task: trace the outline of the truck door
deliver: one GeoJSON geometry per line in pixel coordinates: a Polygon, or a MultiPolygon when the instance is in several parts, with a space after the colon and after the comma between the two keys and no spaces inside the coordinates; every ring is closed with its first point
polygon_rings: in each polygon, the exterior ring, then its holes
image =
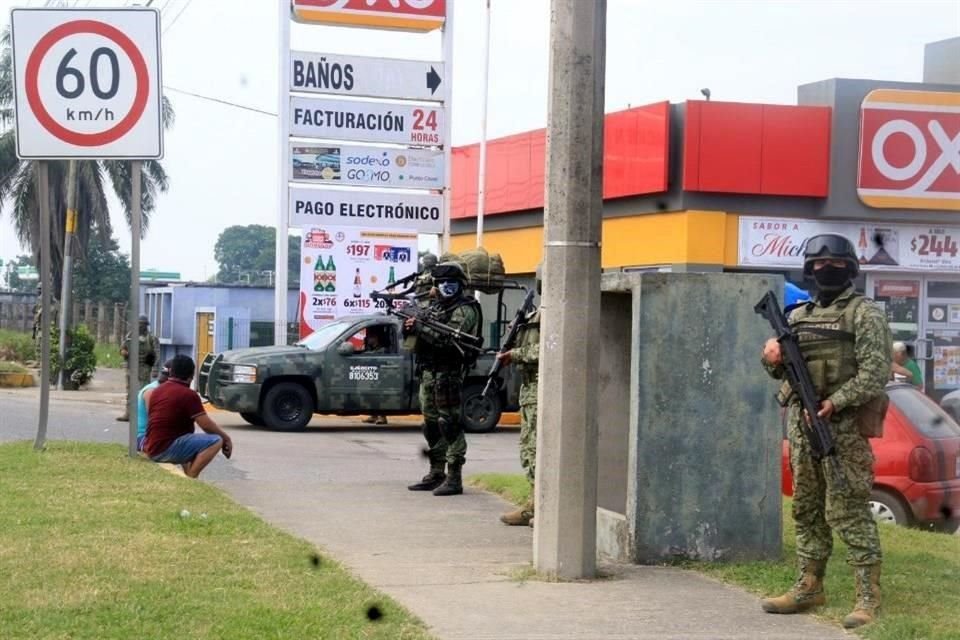
{"type": "Polygon", "coordinates": [[[383,413],[409,411],[409,381],[412,377],[411,360],[408,354],[402,351],[397,323],[389,320],[365,322],[357,325],[357,330],[330,350],[327,370],[330,408],[335,411],[347,413],[383,413]]]}

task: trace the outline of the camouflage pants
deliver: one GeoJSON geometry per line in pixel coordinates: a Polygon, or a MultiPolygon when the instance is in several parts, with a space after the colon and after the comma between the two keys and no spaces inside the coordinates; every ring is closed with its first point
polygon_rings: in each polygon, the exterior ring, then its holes
{"type": "Polygon", "coordinates": [[[531,489],[534,485],[535,477],[537,434],[537,403],[528,404],[521,404],[520,409],[521,426],[520,431],[520,460],[531,489]]]}
{"type": "Polygon", "coordinates": [[[463,374],[461,369],[456,370],[424,370],[421,376],[419,395],[421,410],[424,419],[423,432],[429,448],[428,454],[432,465],[441,465],[445,462],[452,465],[464,465],[467,446],[460,417],[463,374]]]}
{"type": "Polygon", "coordinates": [[[793,475],[794,492],[792,514],[796,524],[797,555],[808,559],[826,560],[831,555],[833,540],[831,531],[835,531],[848,548],[847,563],[853,566],[863,566],[877,564],[882,558],[877,525],[871,514],[868,501],[874,478],[873,467],[874,457],[868,439],[860,435],[851,417],[843,416],[830,422],[837,452],[837,461],[846,482],[846,488],[838,487],[829,461],[813,462],[806,438],[801,434],[800,413],[796,405],[790,408],[790,462],[793,475]]]}

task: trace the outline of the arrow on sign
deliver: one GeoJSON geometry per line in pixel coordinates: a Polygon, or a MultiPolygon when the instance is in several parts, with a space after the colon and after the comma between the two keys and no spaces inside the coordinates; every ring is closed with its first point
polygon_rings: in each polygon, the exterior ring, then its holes
{"type": "Polygon", "coordinates": [[[426,82],[427,88],[431,89],[431,95],[435,94],[436,90],[441,84],[441,76],[438,74],[433,66],[431,66],[430,71],[426,75],[426,82]]]}

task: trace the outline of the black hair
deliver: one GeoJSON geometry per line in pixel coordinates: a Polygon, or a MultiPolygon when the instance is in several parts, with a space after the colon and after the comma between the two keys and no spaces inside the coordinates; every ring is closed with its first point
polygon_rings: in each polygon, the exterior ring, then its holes
{"type": "Polygon", "coordinates": [[[175,356],[170,362],[170,376],[180,380],[188,380],[193,377],[195,370],[195,365],[193,360],[188,356],[181,354],[175,356]]]}

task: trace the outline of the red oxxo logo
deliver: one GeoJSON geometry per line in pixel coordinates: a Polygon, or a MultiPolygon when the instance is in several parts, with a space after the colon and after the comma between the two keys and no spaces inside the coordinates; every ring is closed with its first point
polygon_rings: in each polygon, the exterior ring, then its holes
{"type": "Polygon", "coordinates": [[[960,93],[909,91],[881,89],[870,92],[862,102],[861,117],[859,167],[857,189],[860,200],[869,207],[960,210],[960,93]]]}

